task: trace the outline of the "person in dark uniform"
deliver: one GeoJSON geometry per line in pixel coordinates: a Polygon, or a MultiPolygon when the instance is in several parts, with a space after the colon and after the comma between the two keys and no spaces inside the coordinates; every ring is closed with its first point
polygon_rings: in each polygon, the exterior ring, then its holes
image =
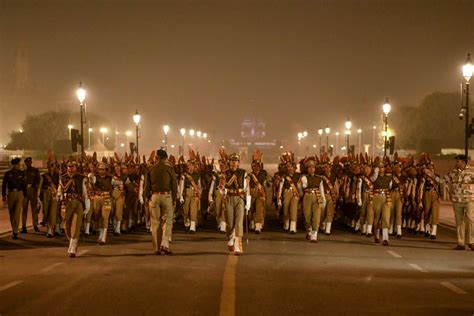
{"type": "Polygon", "coordinates": [[[177,178],[172,166],[167,161],[168,156],[166,151],[159,149],[156,153],[158,162],[149,169],[147,179],[145,190],[145,195],[149,197],[149,202],[151,221],[152,240],[154,249],[156,255],[164,254],[171,255],[172,251],[169,247],[169,242],[172,232],[174,208],[176,204],[176,200],[178,195],[177,178]]]}
{"type": "Polygon", "coordinates": [[[11,162],[12,168],[5,173],[3,178],[2,189],[2,197],[3,203],[8,205],[10,219],[12,230],[12,238],[17,240],[18,236],[18,230],[20,218],[21,211],[23,204],[24,195],[26,194],[26,185],[24,173],[20,169],[20,158],[14,158],[11,162]]]}
{"type": "Polygon", "coordinates": [[[37,232],[39,232],[38,223],[38,206],[39,196],[38,191],[41,180],[41,176],[39,170],[32,166],[32,157],[28,157],[24,160],[26,167],[24,171],[27,188],[25,197],[24,202],[22,216],[22,233],[27,233],[26,225],[27,221],[28,208],[29,204],[31,206],[31,210],[34,229],[37,232]]]}

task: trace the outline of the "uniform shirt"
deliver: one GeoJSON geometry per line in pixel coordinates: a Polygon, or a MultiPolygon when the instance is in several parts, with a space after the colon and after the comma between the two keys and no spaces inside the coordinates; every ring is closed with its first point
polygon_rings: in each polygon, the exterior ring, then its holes
{"type": "Polygon", "coordinates": [[[29,187],[33,187],[38,188],[41,180],[39,169],[32,167],[28,167],[24,170],[25,176],[25,180],[28,188],[29,187]]]}
{"type": "Polygon", "coordinates": [[[452,202],[457,203],[467,202],[470,201],[474,201],[474,170],[468,166],[464,169],[454,169],[449,172],[445,179],[449,191],[450,197],[452,202]]]}
{"type": "Polygon", "coordinates": [[[26,186],[25,175],[23,171],[15,169],[9,169],[4,175],[2,185],[2,197],[6,197],[7,193],[13,191],[22,191],[26,194],[26,186]]]}
{"type": "Polygon", "coordinates": [[[154,192],[171,192],[173,200],[176,200],[177,194],[177,184],[176,175],[172,167],[165,162],[161,161],[151,167],[148,173],[147,182],[147,190],[154,192]]]}
{"type": "Polygon", "coordinates": [[[320,193],[319,194],[324,208],[326,204],[326,200],[324,192],[324,183],[323,178],[319,175],[313,175],[307,174],[309,175],[303,175],[301,178],[301,185],[303,189],[318,189],[320,193]]]}
{"type": "Polygon", "coordinates": [[[291,178],[291,179],[301,197],[303,194],[302,190],[301,175],[300,173],[295,173],[291,175],[287,174],[283,176],[280,183],[279,192],[278,196],[281,197],[282,195],[283,190],[292,190],[292,187],[290,183],[287,179],[287,177],[291,178]]]}
{"type": "Polygon", "coordinates": [[[250,175],[250,188],[257,188],[259,183],[259,185],[264,186],[266,182],[268,176],[266,170],[262,170],[257,174],[256,175],[253,171],[250,175]],[[256,183],[254,179],[254,175],[257,180],[258,180],[258,184],[256,183]]]}
{"type": "Polygon", "coordinates": [[[392,176],[387,174],[383,175],[379,175],[379,167],[375,168],[374,173],[371,178],[372,181],[374,185],[374,189],[377,190],[386,190],[391,189],[392,185],[392,176]]]}
{"type": "Polygon", "coordinates": [[[194,187],[191,181],[191,180],[187,178],[190,177],[193,179],[194,183],[197,187],[198,192],[194,192],[199,195],[202,191],[201,179],[201,175],[197,172],[192,172],[194,173],[190,174],[186,171],[180,178],[179,193],[180,199],[184,199],[185,190],[188,189],[194,189],[194,187]]]}
{"type": "Polygon", "coordinates": [[[59,179],[60,177],[58,172],[51,174],[48,172],[42,174],[41,179],[40,191],[52,190],[54,194],[55,192],[56,194],[59,184],[59,179]]]}
{"type": "Polygon", "coordinates": [[[58,191],[58,197],[61,202],[66,196],[66,194],[74,194],[81,198],[84,202],[86,211],[90,209],[90,202],[87,189],[88,178],[86,176],[76,173],[72,175],[66,174],[60,177],[60,181],[58,191]]]}

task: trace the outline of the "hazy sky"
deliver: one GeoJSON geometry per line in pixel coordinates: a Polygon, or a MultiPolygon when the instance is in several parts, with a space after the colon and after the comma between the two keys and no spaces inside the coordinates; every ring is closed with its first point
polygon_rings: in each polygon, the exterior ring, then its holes
{"type": "Polygon", "coordinates": [[[404,105],[416,105],[424,95],[434,91],[458,91],[461,79],[460,70],[468,51],[474,52],[474,1],[416,1],[295,1],[178,1],[47,1],[0,0],[0,90],[5,101],[13,86],[15,53],[22,42],[27,48],[36,95],[43,101],[40,106],[26,109],[30,113],[75,103],[74,92],[78,82],[82,80],[89,92],[88,109],[109,115],[122,127],[131,126],[131,116],[137,106],[143,115],[143,129],[150,134],[159,132],[163,122],[170,122],[175,132],[182,126],[200,128],[229,137],[238,133],[242,117],[260,117],[268,123],[268,134],[278,137],[292,134],[303,128],[313,131],[328,124],[341,129],[346,117],[351,116],[355,127],[367,127],[377,120],[385,97],[389,96],[393,107],[404,105]]]}

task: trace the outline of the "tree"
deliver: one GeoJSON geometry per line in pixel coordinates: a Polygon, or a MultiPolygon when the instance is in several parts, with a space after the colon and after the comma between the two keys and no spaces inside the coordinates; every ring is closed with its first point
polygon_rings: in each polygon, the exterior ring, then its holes
{"type": "MultiPolygon", "coordinates": [[[[69,139],[69,132],[67,126],[72,123],[76,129],[79,125],[79,120],[70,122],[70,118],[79,118],[79,113],[73,113],[65,111],[55,112],[54,110],[36,115],[27,115],[22,125],[22,131],[14,131],[10,133],[11,141],[6,148],[12,150],[19,149],[43,151],[54,148],[56,142],[69,139]]],[[[96,126],[109,125],[108,121],[102,117],[88,112],[88,119],[96,126]]],[[[88,126],[84,126],[84,141],[87,142],[87,130],[88,126]]],[[[109,148],[113,148],[113,144],[105,144],[109,148]]]]}

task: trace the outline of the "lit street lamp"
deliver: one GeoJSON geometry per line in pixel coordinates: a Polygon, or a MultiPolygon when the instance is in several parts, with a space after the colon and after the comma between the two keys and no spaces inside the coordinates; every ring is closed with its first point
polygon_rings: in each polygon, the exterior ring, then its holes
{"type": "Polygon", "coordinates": [[[358,152],[360,155],[361,151],[361,139],[362,129],[359,128],[357,131],[358,133],[358,152]]]}
{"type": "Polygon", "coordinates": [[[126,131],[125,133],[127,142],[126,140],[126,143],[127,147],[126,148],[126,152],[128,152],[129,142],[129,138],[132,134],[132,132],[131,131],[126,131]]]}
{"type": "Polygon", "coordinates": [[[80,104],[80,134],[81,154],[81,162],[80,164],[81,168],[85,157],[84,156],[84,143],[83,130],[83,126],[85,122],[85,115],[84,102],[86,98],[86,91],[82,86],[82,82],[80,82],[79,87],[79,88],[76,92],[77,98],[80,104]]]}
{"type": "Polygon", "coordinates": [[[73,125],[72,124],[68,124],[67,128],[68,126],[69,135],[69,139],[71,139],[71,130],[73,129],[73,125]]]}
{"type": "Polygon", "coordinates": [[[108,131],[108,129],[104,127],[102,127],[100,128],[100,132],[102,135],[102,140],[104,147],[105,145],[105,135],[108,131]]]}
{"type": "Polygon", "coordinates": [[[388,114],[390,113],[391,109],[391,105],[390,105],[388,97],[387,97],[385,102],[382,107],[383,108],[384,118],[384,128],[385,132],[384,137],[384,157],[386,156],[387,148],[387,138],[388,132],[387,134],[388,126],[388,114]]]}
{"type": "Polygon", "coordinates": [[[473,68],[472,62],[470,56],[469,52],[467,56],[466,62],[462,69],[463,71],[463,76],[465,79],[465,83],[466,87],[465,92],[466,99],[465,100],[465,153],[466,165],[469,160],[468,156],[469,154],[468,150],[469,142],[469,138],[471,134],[471,130],[469,122],[469,96],[470,80],[472,76],[474,66],[473,68]]]}
{"type": "Polygon", "coordinates": [[[194,137],[195,131],[196,130],[192,129],[190,130],[189,131],[189,135],[192,137],[194,137]]]}
{"type": "Polygon", "coordinates": [[[330,153],[329,152],[329,138],[330,130],[329,126],[326,126],[325,130],[326,136],[326,152],[330,153]]]}
{"type": "Polygon", "coordinates": [[[168,147],[168,133],[170,129],[171,128],[167,125],[165,125],[164,124],[163,129],[165,136],[165,151],[167,151],[168,147]]]}
{"type": "Polygon", "coordinates": [[[374,124],[373,128],[372,143],[372,157],[375,157],[375,137],[376,131],[376,127],[374,124]]]}
{"type": "Polygon", "coordinates": [[[336,136],[336,155],[340,154],[339,153],[339,133],[338,130],[335,134],[336,136]]]}
{"type": "Polygon", "coordinates": [[[90,152],[91,144],[91,134],[93,131],[93,129],[89,127],[88,130],[88,149],[90,152]]]}
{"type": "Polygon", "coordinates": [[[319,138],[319,149],[321,155],[322,152],[322,139],[323,129],[321,128],[319,128],[317,132],[318,132],[319,138]]]}
{"type": "Polygon", "coordinates": [[[346,149],[347,154],[349,154],[350,148],[350,138],[352,123],[349,118],[348,119],[345,123],[346,132],[345,130],[346,138],[346,143],[347,143],[346,147],[347,151],[346,149]]]}
{"type": "Polygon", "coordinates": [[[184,153],[184,148],[185,138],[186,130],[185,128],[181,128],[180,131],[180,133],[182,137],[182,144],[180,152],[180,155],[183,155],[184,153]]]}
{"type": "Polygon", "coordinates": [[[136,125],[136,153],[138,158],[139,156],[139,143],[138,145],[139,137],[139,126],[141,119],[141,115],[139,114],[137,109],[136,108],[136,112],[133,116],[133,120],[136,125]]]}

